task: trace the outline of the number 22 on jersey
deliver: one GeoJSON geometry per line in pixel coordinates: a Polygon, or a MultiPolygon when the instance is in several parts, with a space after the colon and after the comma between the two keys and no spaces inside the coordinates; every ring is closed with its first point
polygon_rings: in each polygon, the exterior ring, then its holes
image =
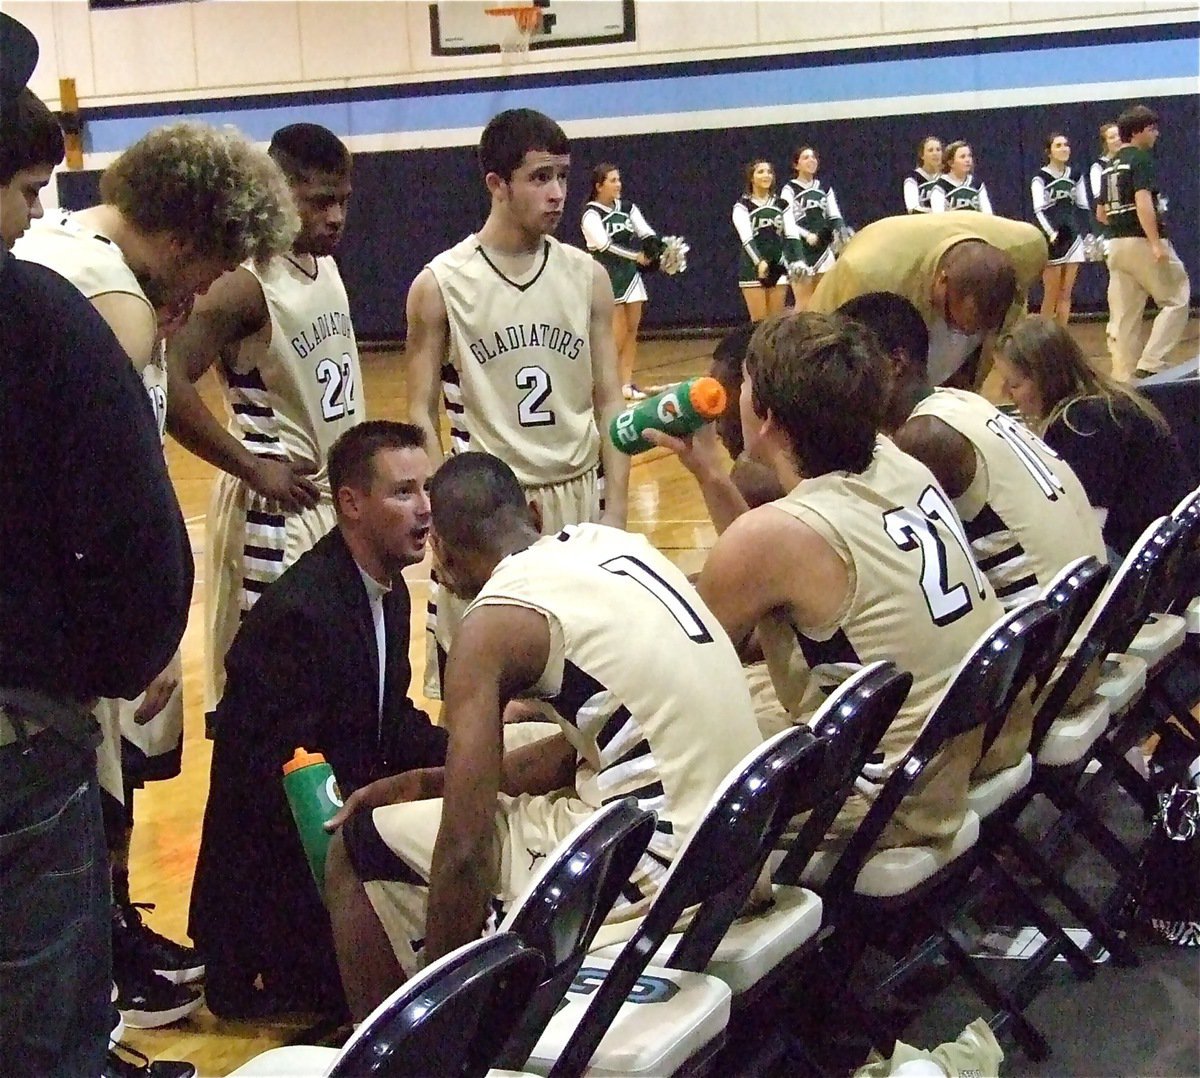
{"type": "Polygon", "coordinates": [[[331,422],[357,413],[357,389],[354,379],[352,358],[348,352],[342,354],[340,362],[331,358],[322,359],[315,368],[316,379],[322,384],[321,409],[324,420],[331,422]]]}

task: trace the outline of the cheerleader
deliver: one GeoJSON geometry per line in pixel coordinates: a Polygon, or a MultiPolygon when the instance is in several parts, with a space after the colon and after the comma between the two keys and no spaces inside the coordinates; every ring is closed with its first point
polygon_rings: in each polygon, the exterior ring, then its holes
{"type": "MultiPolygon", "coordinates": [[[[1118,126],[1113,120],[1101,125],[1099,129],[1101,154],[1091,166],[1089,176],[1093,206],[1099,207],[1104,200],[1101,195],[1103,173],[1122,144],[1118,126]]],[[[1093,220],[1094,233],[1100,246],[1100,260],[1105,260],[1107,256],[1108,226],[1097,218],[1093,220]]],[[[1106,326],[1106,338],[1111,355],[1115,344],[1115,328],[1110,318],[1106,326]]]]}
{"type": "Polygon", "coordinates": [[[774,168],[766,159],[755,159],[746,166],[744,193],[733,206],[732,221],[740,243],[739,286],[751,321],[758,322],[770,314],[780,313],[784,307],[786,274],[785,238],[790,241],[788,254],[798,236],[786,203],[776,194],[774,168]]]}
{"type": "Polygon", "coordinates": [[[928,135],[918,144],[917,167],[903,180],[903,198],[907,214],[931,212],[930,198],[933,191],[939,189],[942,173],[943,151],[942,142],[936,136],[928,135]]]}
{"type": "Polygon", "coordinates": [[[620,171],[615,164],[603,162],[593,167],[591,199],[583,211],[581,226],[587,248],[606,270],[610,278],[614,297],[613,331],[625,399],[641,400],[647,395],[634,384],[633,375],[636,359],[638,330],[647,293],[640,269],[649,265],[652,259],[643,251],[641,240],[656,234],[635,204],[621,201],[622,184],[620,171]]]}
{"type": "Polygon", "coordinates": [[[835,262],[835,243],[848,232],[832,187],[823,188],[816,176],[819,166],[819,157],[814,148],[806,145],[799,148],[793,153],[792,164],[795,176],[782,187],[781,196],[788,208],[788,215],[796,227],[788,258],[789,272],[796,310],[804,311],[821,277],[835,262]]]}
{"type": "Polygon", "coordinates": [[[943,170],[939,187],[931,193],[930,206],[932,212],[970,210],[994,214],[985,186],[974,174],[973,154],[970,145],[963,141],[955,141],[945,148],[943,170]]]}
{"type": "Polygon", "coordinates": [[[1084,237],[1088,230],[1088,204],[1082,176],[1075,174],[1068,163],[1071,155],[1069,140],[1063,133],[1055,132],[1048,137],[1044,147],[1045,163],[1031,179],[1030,188],[1035,220],[1046,235],[1049,248],[1049,259],[1043,271],[1043,297],[1040,315],[1055,318],[1064,326],[1069,320],[1072,293],[1080,263],[1084,260],[1084,237]]]}

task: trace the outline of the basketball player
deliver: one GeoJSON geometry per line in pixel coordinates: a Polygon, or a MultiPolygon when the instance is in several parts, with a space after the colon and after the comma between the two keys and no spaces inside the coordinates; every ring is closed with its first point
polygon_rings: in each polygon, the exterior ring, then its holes
{"type": "MultiPolygon", "coordinates": [[[[606,270],[586,253],[558,242],[552,235],[563,215],[570,158],[568,140],[559,125],[539,112],[519,108],[500,113],[487,124],[479,144],[479,163],[491,201],[489,216],[481,229],[432,260],[414,280],[407,298],[409,418],[424,431],[435,469],[442,459],[438,401],[443,398],[450,423],[450,452],[481,450],[497,455],[512,468],[531,500],[538,502],[546,530],[594,520],[619,527],[625,526],[629,459],[614,448],[607,434],[610,421],[624,404],[612,331],[613,293],[606,270]]],[[[439,699],[438,663],[449,647],[462,606],[435,583],[431,594],[425,694],[439,699]]]]}
{"type": "Polygon", "coordinates": [[[359,1020],[416,968],[479,936],[489,912],[497,914],[521,892],[542,860],[570,831],[606,802],[627,795],[659,814],[655,835],[598,938],[600,945],[629,937],[716,788],[759,739],[739,662],[729,640],[681,572],[640,536],[587,523],[542,538],[536,506],[506,464],[489,454],[467,452],[444,464],[432,480],[433,537],[445,587],[470,600],[445,671],[445,725],[450,733],[446,767],[375,783],[352,796],[334,824],[346,823],[331,844],[325,888],[351,1013],[359,1020]],[[552,703],[562,733],[528,748],[502,754],[502,709],[518,695],[532,695],[552,703]]]}
{"type": "MultiPolygon", "coordinates": [[[[108,323],[143,380],[161,435],[166,411],[167,385],[160,338],[185,320],[196,293],[204,291],[222,272],[246,258],[266,259],[288,245],[295,228],[295,214],[281,174],[268,157],[237,133],[198,124],[176,124],[153,131],[124,152],[101,176],[101,204],[74,213],[58,212],[35,223],[13,250],[19,257],[44,264],[72,281],[108,323]]],[[[114,975],[119,991],[117,1005],[132,1028],[165,1024],[184,1016],[200,1004],[199,994],[168,982],[191,982],[203,975],[203,965],[191,949],[171,942],[144,925],[129,895],[128,864],[133,788],[122,771],[122,727],[138,738],[144,725],[154,720],[159,738],[176,754],[182,735],[181,669],[178,655],[136,701],[102,700],[95,711],[104,733],[98,761],[113,868],[114,914],[114,975]]]]}
{"type": "MultiPolygon", "coordinates": [[[[1098,517],[1072,467],[1027,428],[975,393],[931,386],[924,357],[929,336],[917,311],[906,299],[890,293],[873,293],[854,298],[838,311],[872,329],[891,361],[892,387],[883,427],[898,447],[928,466],[958,512],[976,560],[1004,607],[1008,610],[1037,597],[1065,565],[1081,557],[1093,556],[1102,563],[1108,560],[1098,517]]],[[[1028,746],[1033,714],[1023,696],[978,771],[981,776],[1019,763],[1028,746]]]]}
{"type": "MultiPolygon", "coordinates": [[[[787,496],[750,511],[724,468],[711,427],[686,440],[656,434],[649,439],[674,450],[698,480],[719,536],[699,578],[698,591],[736,644],[757,631],[779,699],[796,723],[809,721],[833,683],[867,662],[887,658],[914,675],[913,690],[881,742],[886,772],[913,744],[949,677],[974,642],[1004,611],[975,564],[956,514],[930,471],[879,433],[887,402],[887,359],[867,329],[844,317],[804,313],[767,319],[756,331],[747,350],[740,405],[746,451],[753,460],[770,465],[787,496]]],[[[890,846],[935,841],[951,836],[963,822],[968,775],[980,756],[981,735],[972,734],[949,746],[897,812],[883,840],[890,846]]],[[[857,826],[869,806],[868,794],[853,795],[833,826],[843,837],[857,826]]]]}
{"type": "Polygon", "coordinates": [[[268,152],[287,177],[302,221],[291,248],[262,265],[247,262],[221,278],[197,305],[186,327],[168,343],[168,360],[173,378],[167,429],[188,449],[221,470],[206,522],[206,706],[214,709],[224,688],[224,659],[241,619],[262,592],[336,524],[327,473],[328,451],[339,435],[365,417],[361,372],[347,295],[333,255],[342,237],[351,190],[351,155],[337,137],[319,124],[294,124],[275,132],[268,152]],[[209,413],[192,384],[214,364],[231,414],[228,431],[209,413]]]}

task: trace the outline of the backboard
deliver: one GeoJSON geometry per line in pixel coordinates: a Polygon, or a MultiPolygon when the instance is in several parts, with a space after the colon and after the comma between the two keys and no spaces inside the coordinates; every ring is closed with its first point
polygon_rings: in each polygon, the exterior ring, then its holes
{"type": "Polygon", "coordinates": [[[485,14],[485,9],[531,1],[542,10],[541,28],[530,43],[530,49],[597,45],[635,40],[634,0],[456,0],[442,0],[429,5],[432,54],[436,56],[500,53],[498,17],[485,14]]]}

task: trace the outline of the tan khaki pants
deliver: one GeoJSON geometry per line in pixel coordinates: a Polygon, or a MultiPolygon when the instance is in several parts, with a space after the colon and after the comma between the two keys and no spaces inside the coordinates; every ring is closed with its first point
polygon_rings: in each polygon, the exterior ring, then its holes
{"type": "Polygon", "coordinates": [[[1166,366],[1165,357],[1179,342],[1187,323],[1190,285],[1186,270],[1169,241],[1163,241],[1167,257],[1157,262],[1151,253],[1149,241],[1143,238],[1126,237],[1109,240],[1108,266],[1110,275],[1108,291],[1111,324],[1114,328],[1113,375],[1127,381],[1136,369],[1152,372],[1160,371],[1166,366]],[[1144,348],[1139,351],[1137,344],[1147,296],[1153,298],[1159,309],[1144,348]]]}

